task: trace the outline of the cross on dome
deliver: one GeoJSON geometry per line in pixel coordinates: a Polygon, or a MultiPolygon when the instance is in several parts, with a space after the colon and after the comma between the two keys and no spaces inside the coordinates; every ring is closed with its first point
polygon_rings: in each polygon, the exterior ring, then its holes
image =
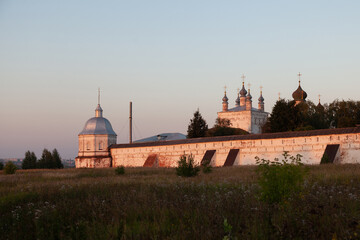
{"type": "Polygon", "coordinates": [[[300,86],[301,78],[302,74],[299,72],[298,74],[299,80],[299,84],[300,86]]]}
{"type": "Polygon", "coordinates": [[[98,89],[98,105],[100,105],[100,86],[98,89]]]}

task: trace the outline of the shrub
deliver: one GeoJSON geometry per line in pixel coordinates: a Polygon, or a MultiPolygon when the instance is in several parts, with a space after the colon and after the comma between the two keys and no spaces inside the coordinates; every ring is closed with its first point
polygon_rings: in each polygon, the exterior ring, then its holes
{"type": "Polygon", "coordinates": [[[4,166],[2,162],[0,162],[0,170],[4,170],[3,169],[4,166]]]}
{"type": "Polygon", "coordinates": [[[297,153],[296,157],[290,156],[286,150],[283,154],[284,159],[280,161],[276,157],[273,161],[262,159],[255,157],[258,165],[257,172],[259,178],[260,194],[260,199],[271,204],[279,203],[287,199],[292,196],[301,192],[303,185],[304,178],[306,174],[307,170],[301,162],[301,155],[297,153]]]}
{"type": "Polygon", "coordinates": [[[17,168],[15,164],[13,162],[9,161],[10,162],[7,162],[4,168],[5,174],[15,174],[17,168]]]}
{"type": "Polygon", "coordinates": [[[212,166],[210,165],[210,161],[208,161],[201,164],[202,165],[202,169],[203,173],[204,173],[206,174],[211,172],[212,170],[212,166]]]}
{"type": "Polygon", "coordinates": [[[179,161],[178,162],[178,167],[176,168],[176,172],[178,176],[189,177],[196,176],[200,170],[200,167],[194,164],[194,160],[192,155],[185,155],[185,154],[181,156],[179,161]]]}
{"type": "Polygon", "coordinates": [[[118,166],[120,167],[116,167],[115,170],[116,175],[124,175],[125,173],[125,167],[123,166],[118,166]]]}

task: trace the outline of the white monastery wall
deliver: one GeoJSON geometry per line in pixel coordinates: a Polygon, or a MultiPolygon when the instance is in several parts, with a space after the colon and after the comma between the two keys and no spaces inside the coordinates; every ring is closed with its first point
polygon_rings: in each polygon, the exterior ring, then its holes
{"type": "Polygon", "coordinates": [[[172,145],[144,146],[132,147],[111,147],[110,151],[114,167],[118,166],[139,167],[143,166],[147,158],[151,154],[157,154],[157,166],[162,167],[175,167],[181,155],[186,154],[192,154],[196,163],[199,164],[207,150],[216,150],[215,154],[211,160],[211,166],[223,166],[228,154],[231,149],[238,149],[240,150],[235,160],[234,165],[252,165],[256,163],[255,157],[273,160],[276,158],[282,159],[282,155],[286,150],[291,155],[302,154],[302,163],[309,164],[320,164],[321,159],[328,144],[339,144],[340,146],[337,154],[334,163],[360,163],[360,133],[351,133],[347,134],[337,134],[302,137],[291,137],[287,138],[234,140],[218,141],[195,143],[187,143],[172,145]]]}

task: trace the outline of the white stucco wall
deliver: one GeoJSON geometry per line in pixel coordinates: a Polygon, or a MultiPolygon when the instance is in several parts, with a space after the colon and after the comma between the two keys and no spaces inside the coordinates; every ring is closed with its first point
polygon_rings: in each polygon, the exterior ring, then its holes
{"type": "Polygon", "coordinates": [[[159,166],[171,167],[175,167],[181,155],[186,154],[192,154],[196,162],[199,164],[207,150],[217,150],[211,162],[212,166],[223,166],[230,149],[240,149],[239,153],[235,161],[234,165],[254,165],[256,156],[267,159],[282,158],[283,151],[288,151],[290,155],[302,154],[302,163],[309,164],[319,164],[324,153],[325,149],[328,144],[341,144],[335,162],[340,163],[360,163],[360,133],[353,133],[351,134],[339,134],[304,137],[279,138],[273,139],[239,140],[183,144],[159,146],[136,147],[116,148],[111,148],[110,151],[114,167],[122,165],[124,166],[139,167],[143,166],[147,158],[151,154],[158,154],[159,166]]]}

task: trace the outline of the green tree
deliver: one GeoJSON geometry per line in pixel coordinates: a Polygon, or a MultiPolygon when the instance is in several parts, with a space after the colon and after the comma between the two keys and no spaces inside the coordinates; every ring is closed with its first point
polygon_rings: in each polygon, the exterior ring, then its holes
{"type": "Polygon", "coordinates": [[[62,163],[61,158],[56,148],[54,150],[53,148],[52,156],[54,164],[54,168],[59,168],[59,169],[64,167],[62,163]]]}
{"type": "Polygon", "coordinates": [[[0,170],[3,170],[4,166],[4,165],[1,161],[0,163],[0,170]]]}
{"type": "Polygon", "coordinates": [[[354,127],[355,125],[360,123],[360,102],[358,101],[356,102],[351,100],[347,101],[341,100],[343,101],[335,100],[328,106],[328,110],[327,115],[332,127],[342,128],[343,127],[354,127]]]}
{"type": "Polygon", "coordinates": [[[42,153],[41,159],[37,162],[37,168],[55,168],[55,163],[54,163],[52,155],[50,151],[49,151],[45,148],[42,153]]]}
{"type": "Polygon", "coordinates": [[[194,114],[193,118],[190,121],[187,132],[187,138],[193,138],[204,137],[208,128],[208,126],[206,122],[202,117],[198,109],[194,114]]]}
{"type": "Polygon", "coordinates": [[[239,135],[242,135],[249,134],[248,132],[242,129],[238,128],[232,128],[231,125],[232,125],[229,119],[221,118],[217,118],[214,127],[208,130],[206,134],[206,136],[210,137],[217,136],[239,135]]]}
{"type": "Polygon", "coordinates": [[[7,174],[15,174],[15,173],[17,169],[16,165],[13,162],[9,161],[5,164],[4,170],[6,175],[7,174]]]}
{"type": "Polygon", "coordinates": [[[264,132],[279,132],[292,131],[296,129],[300,120],[299,110],[300,109],[295,107],[295,102],[293,101],[287,101],[283,99],[277,101],[273,108],[267,123],[265,125],[263,129],[264,132]]]}
{"type": "Polygon", "coordinates": [[[32,169],[36,168],[36,164],[37,158],[34,152],[27,151],[25,154],[25,157],[22,163],[22,169],[32,169]]]}

